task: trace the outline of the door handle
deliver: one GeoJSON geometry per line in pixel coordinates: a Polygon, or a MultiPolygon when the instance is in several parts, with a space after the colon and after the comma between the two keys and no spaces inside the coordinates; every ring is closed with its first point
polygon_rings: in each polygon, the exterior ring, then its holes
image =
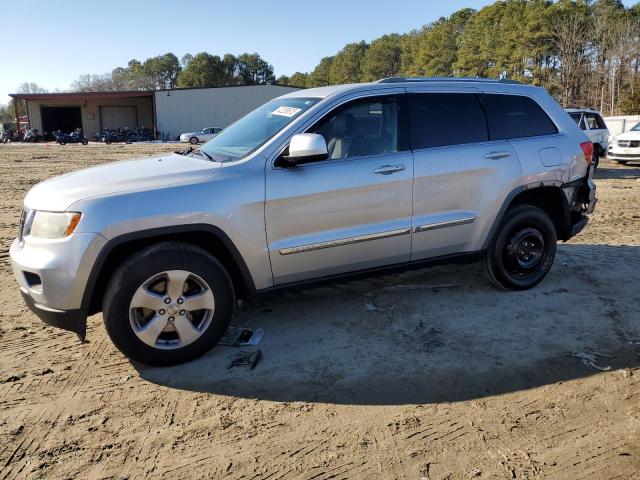
{"type": "Polygon", "coordinates": [[[483,156],[487,159],[497,160],[498,159],[506,158],[511,156],[511,153],[507,151],[493,151],[488,153],[483,156]]]}
{"type": "Polygon", "coordinates": [[[383,165],[378,168],[377,167],[374,171],[375,174],[381,174],[386,175],[401,171],[405,169],[405,166],[401,164],[396,164],[398,165],[383,165]]]}

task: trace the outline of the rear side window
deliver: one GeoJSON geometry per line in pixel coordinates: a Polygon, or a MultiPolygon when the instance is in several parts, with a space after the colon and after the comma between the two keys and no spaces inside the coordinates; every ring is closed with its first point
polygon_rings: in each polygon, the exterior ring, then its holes
{"type": "Polygon", "coordinates": [[[409,99],[410,125],[412,148],[417,149],[482,142],[488,141],[488,132],[485,115],[477,95],[473,94],[437,93],[426,93],[424,94],[410,94],[409,99]]]}
{"type": "Polygon", "coordinates": [[[584,121],[584,117],[582,113],[571,113],[570,115],[571,117],[581,129],[582,130],[586,130],[586,126],[584,121]]]}
{"type": "Polygon", "coordinates": [[[607,128],[604,122],[600,116],[600,115],[592,113],[587,113],[585,116],[591,130],[600,129],[605,129],[607,128]]]}
{"type": "Polygon", "coordinates": [[[545,135],[557,134],[557,129],[549,117],[535,101],[528,97],[515,95],[493,94],[483,94],[482,99],[488,114],[490,136],[491,140],[500,140],[531,137],[545,135]]]}

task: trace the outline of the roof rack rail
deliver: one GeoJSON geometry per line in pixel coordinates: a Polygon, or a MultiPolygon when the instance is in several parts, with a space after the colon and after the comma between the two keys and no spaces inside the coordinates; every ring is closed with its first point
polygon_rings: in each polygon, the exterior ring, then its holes
{"type": "Polygon", "coordinates": [[[417,82],[444,82],[442,81],[451,82],[477,82],[492,83],[515,84],[521,84],[521,82],[515,80],[503,79],[474,78],[462,77],[390,77],[388,78],[380,79],[375,83],[394,83],[417,82]]]}

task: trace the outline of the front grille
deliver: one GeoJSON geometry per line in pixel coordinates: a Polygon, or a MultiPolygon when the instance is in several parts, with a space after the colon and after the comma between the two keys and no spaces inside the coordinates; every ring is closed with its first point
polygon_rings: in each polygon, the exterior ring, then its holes
{"type": "Polygon", "coordinates": [[[614,153],[610,153],[610,157],[613,158],[621,158],[636,159],[640,159],[640,152],[636,154],[626,154],[614,153]]]}
{"type": "Polygon", "coordinates": [[[636,148],[640,147],[640,141],[636,140],[618,140],[617,143],[618,146],[624,148],[636,148]]]}

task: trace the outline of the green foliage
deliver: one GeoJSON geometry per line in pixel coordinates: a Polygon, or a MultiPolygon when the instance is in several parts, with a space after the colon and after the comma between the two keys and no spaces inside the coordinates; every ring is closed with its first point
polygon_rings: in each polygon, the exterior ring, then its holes
{"type": "Polygon", "coordinates": [[[369,47],[365,52],[362,68],[362,76],[365,81],[373,81],[382,78],[398,76],[401,70],[402,52],[402,47],[401,36],[397,34],[392,34],[383,36],[373,41],[369,47]]]}
{"type": "Polygon", "coordinates": [[[259,54],[255,53],[244,53],[237,57],[237,74],[241,84],[248,85],[255,85],[273,83],[275,79],[273,72],[273,66],[261,58],[259,54]]]}
{"type": "Polygon", "coordinates": [[[205,52],[202,52],[195,55],[188,63],[185,69],[179,75],[177,81],[177,86],[181,88],[194,87],[206,87],[211,86],[224,85],[225,78],[223,62],[219,56],[210,54],[205,52]]]}
{"type": "Polygon", "coordinates": [[[329,84],[339,84],[354,83],[362,81],[364,76],[364,58],[369,46],[366,42],[362,41],[361,42],[348,44],[339,52],[333,58],[329,74],[329,84]]]}
{"type": "Polygon", "coordinates": [[[326,85],[330,85],[330,77],[332,65],[333,65],[334,57],[326,57],[322,58],[319,64],[315,68],[308,76],[306,86],[310,87],[314,87],[326,85]]]}

